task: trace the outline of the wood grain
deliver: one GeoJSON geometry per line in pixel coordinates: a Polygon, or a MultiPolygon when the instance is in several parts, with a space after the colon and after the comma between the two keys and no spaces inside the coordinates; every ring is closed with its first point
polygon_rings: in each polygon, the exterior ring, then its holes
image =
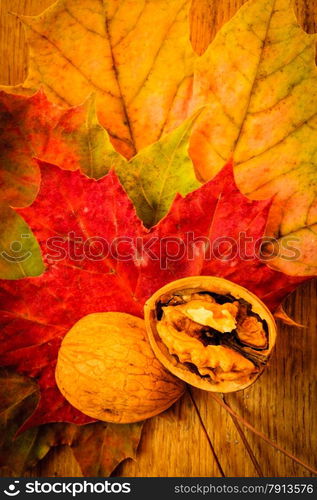
{"type": "MultiPolygon", "coordinates": [[[[228,397],[231,406],[256,427],[282,446],[306,462],[317,468],[316,395],[316,383],[315,370],[317,355],[316,329],[317,325],[316,305],[317,301],[316,282],[310,282],[300,288],[287,299],[285,307],[289,315],[306,327],[301,329],[281,325],[276,350],[269,367],[257,383],[245,391],[233,394],[228,397]]],[[[166,413],[148,421],[140,444],[136,461],[129,460],[118,467],[114,474],[128,476],[220,476],[219,472],[204,431],[188,393],[182,400],[166,413]]],[[[208,394],[197,390],[193,394],[205,426],[222,467],[227,476],[254,476],[258,475],[232,419],[208,394]]],[[[0,84],[16,84],[22,82],[26,73],[27,51],[24,34],[18,19],[8,11],[31,15],[37,14],[51,4],[52,0],[0,0],[0,84]]],[[[196,51],[202,54],[219,29],[237,10],[245,2],[241,0],[193,0],[191,12],[191,38],[196,51]]],[[[311,476],[309,472],[272,448],[250,432],[245,430],[246,437],[265,476],[311,476]]],[[[34,471],[33,475],[50,476],[80,476],[80,470],[69,448],[61,447],[52,450],[34,471]]],[[[296,0],[295,9],[301,24],[310,33],[317,31],[317,3],[313,0],[296,0]]]]}

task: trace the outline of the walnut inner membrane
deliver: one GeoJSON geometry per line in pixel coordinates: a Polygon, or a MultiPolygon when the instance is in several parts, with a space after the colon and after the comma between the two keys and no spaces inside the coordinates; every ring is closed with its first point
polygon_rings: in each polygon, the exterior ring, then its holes
{"type": "Polygon", "coordinates": [[[221,294],[200,290],[185,290],[162,296],[156,306],[157,331],[163,343],[174,358],[200,376],[209,379],[211,383],[217,383],[225,381],[235,381],[239,383],[245,383],[261,371],[267,360],[266,353],[268,346],[268,327],[266,321],[253,311],[250,303],[243,299],[234,297],[230,294],[221,294]]]}

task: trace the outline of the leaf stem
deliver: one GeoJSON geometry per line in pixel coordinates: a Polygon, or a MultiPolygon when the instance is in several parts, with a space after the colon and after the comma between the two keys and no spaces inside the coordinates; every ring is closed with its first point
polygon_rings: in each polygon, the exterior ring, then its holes
{"type": "Polygon", "coordinates": [[[214,448],[207,430],[203,421],[199,410],[191,390],[188,386],[188,392],[189,394],[194,407],[199,420],[204,432],[210,447],[212,453],[219,471],[221,476],[222,477],[226,477],[217,455],[214,448]]]}
{"type": "Polygon", "coordinates": [[[210,393],[211,397],[231,415],[234,417],[252,432],[277,450],[279,451],[289,458],[303,467],[307,470],[316,475],[317,475],[317,470],[312,467],[301,460],[274,442],[268,437],[260,431],[259,431],[230,407],[226,402],[220,399],[214,394],[210,393]]]}
{"type": "MultiPolygon", "coordinates": [[[[254,466],[259,477],[264,477],[264,475],[261,467],[258,461],[255,456],[251,447],[244,432],[239,423],[237,418],[232,414],[230,414],[230,416],[236,428],[245,447],[254,466]]],[[[229,406],[224,396],[223,395],[223,399],[225,403],[229,406]]]]}

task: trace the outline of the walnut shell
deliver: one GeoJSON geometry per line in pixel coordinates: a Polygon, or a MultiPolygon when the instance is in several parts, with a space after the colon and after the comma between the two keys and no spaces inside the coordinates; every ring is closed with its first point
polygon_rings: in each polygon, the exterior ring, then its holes
{"type": "Polygon", "coordinates": [[[223,278],[208,276],[195,276],[181,279],[170,283],[158,290],[145,304],[145,322],[150,343],[156,356],[167,369],[182,380],[194,386],[207,391],[228,393],[243,389],[252,384],[264,370],[276,340],[276,326],[273,316],[260,299],[246,289],[223,278]],[[223,314],[223,330],[215,331],[215,325],[211,324],[212,328],[204,327],[205,323],[190,316],[196,312],[186,306],[186,299],[197,311],[197,298],[205,301],[203,306],[210,310],[219,308],[218,304],[209,304],[215,301],[210,293],[225,296],[231,296],[230,300],[237,299],[236,301],[221,307],[223,314]],[[230,310],[235,312],[249,306],[247,320],[242,323],[240,339],[238,335],[238,326],[225,328],[226,323],[225,319],[229,316],[230,310]],[[255,324],[258,320],[265,330],[266,340],[260,336],[255,324]],[[257,336],[258,345],[250,345],[253,336],[257,336]],[[218,344],[209,338],[217,334],[218,344]],[[179,323],[168,323],[168,319],[175,322],[181,316],[179,323]],[[250,327],[249,335],[245,330],[250,327]]]}
{"type": "Polygon", "coordinates": [[[144,320],[127,314],[116,312],[106,312],[88,315],[77,322],[66,335],[59,351],[55,376],[58,387],[66,399],[76,408],[92,418],[109,422],[120,423],[131,423],[149,418],[167,409],[184,393],[185,385],[165,369],[155,357],[147,339],[144,320]]]}

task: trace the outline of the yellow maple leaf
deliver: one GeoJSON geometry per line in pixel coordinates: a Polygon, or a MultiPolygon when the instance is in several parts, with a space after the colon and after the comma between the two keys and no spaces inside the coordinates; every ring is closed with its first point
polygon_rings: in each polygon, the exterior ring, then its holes
{"type": "Polygon", "coordinates": [[[79,105],[93,92],[95,93],[99,120],[108,131],[117,150],[129,159],[142,148],[158,140],[164,132],[169,131],[182,122],[188,115],[188,100],[192,87],[193,64],[195,56],[189,40],[188,12],[190,0],[144,0],[140,1],[124,0],[59,0],[40,15],[35,17],[21,16],[26,32],[29,49],[29,66],[27,78],[22,85],[4,89],[10,92],[31,94],[42,85],[49,100],[65,106],[79,105]]]}
{"type": "Polygon", "coordinates": [[[209,104],[209,109],[203,113],[193,136],[191,147],[191,155],[201,178],[206,180],[214,176],[229,158],[234,157],[236,180],[242,192],[253,199],[262,199],[273,196],[274,201],[266,233],[278,237],[280,256],[269,262],[271,266],[293,275],[315,274],[317,269],[317,215],[316,190],[317,97],[317,72],[315,64],[315,51],[316,35],[307,35],[298,24],[289,0],[250,0],[238,12],[232,20],[223,27],[198,63],[194,84],[196,105],[209,104]],[[298,249],[300,255],[295,262],[293,252],[286,250],[288,245],[298,249]]]}

